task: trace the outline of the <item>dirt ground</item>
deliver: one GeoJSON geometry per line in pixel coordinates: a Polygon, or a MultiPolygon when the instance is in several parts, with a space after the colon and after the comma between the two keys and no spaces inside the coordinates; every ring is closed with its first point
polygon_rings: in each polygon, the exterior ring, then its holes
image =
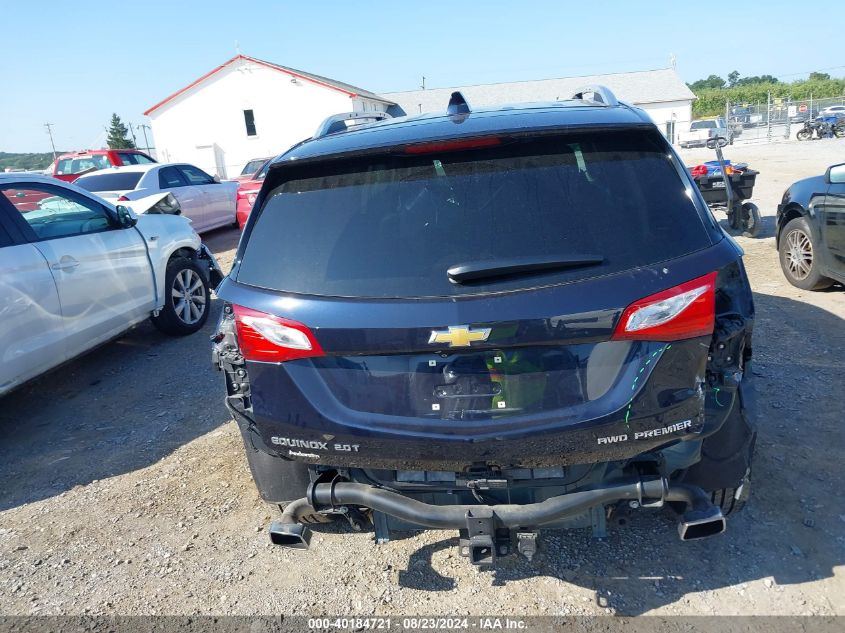
{"type": "MultiPolygon", "coordinates": [[[[752,502],[745,512],[730,520],[726,534],[703,542],[680,543],[674,518],[667,512],[643,512],[599,542],[583,531],[545,533],[542,553],[532,563],[509,557],[495,571],[478,571],[457,555],[455,533],[430,531],[376,546],[371,535],[336,527],[316,532],[309,552],[272,548],[265,531],[276,511],[260,502],[248,471],[240,438],[224,407],[222,379],[210,366],[209,341],[219,304],[203,332],[180,341],[162,336],[148,324],[0,400],[0,614],[495,614],[507,609],[508,614],[845,614],[845,488],[842,474],[845,361],[845,288],[813,293],[794,289],[782,277],[772,239],[775,207],[787,184],[845,159],[845,139],[728,148],[728,158],[747,161],[761,172],[755,192],[765,223],[761,239],[736,238],[743,247],[758,309],[754,341],[759,430],[752,502]]],[[[228,230],[205,236],[226,265],[231,262],[238,234],[228,230]]],[[[689,165],[712,156],[708,150],[689,150],[683,154],[689,165]]]]}

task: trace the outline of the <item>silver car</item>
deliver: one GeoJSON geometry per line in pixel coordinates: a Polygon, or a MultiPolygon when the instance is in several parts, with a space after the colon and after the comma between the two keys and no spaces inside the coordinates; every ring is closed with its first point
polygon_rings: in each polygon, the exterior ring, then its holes
{"type": "Polygon", "coordinates": [[[0,175],[0,394],[116,336],[148,317],[164,332],[177,335],[191,334],[201,328],[207,319],[210,306],[209,288],[223,277],[217,264],[187,220],[177,215],[151,214],[137,215],[127,206],[115,206],[73,185],[49,177],[11,173],[0,175]]]}
{"type": "Polygon", "coordinates": [[[198,233],[225,226],[234,225],[236,221],[236,200],[238,183],[229,181],[222,182],[195,166],[183,163],[165,164],[156,163],[107,168],[86,174],[76,179],[73,184],[115,203],[123,201],[133,201],[163,192],[170,192],[178,202],[183,214],[191,220],[198,233]]]}

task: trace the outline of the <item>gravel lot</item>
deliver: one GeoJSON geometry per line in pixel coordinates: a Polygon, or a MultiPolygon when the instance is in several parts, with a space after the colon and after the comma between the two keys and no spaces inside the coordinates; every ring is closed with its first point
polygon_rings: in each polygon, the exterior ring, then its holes
{"type": "MultiPolygon", "coordinates": [[[[640,513],[599,543],[583,531],[545,533],[542,553],[531,563],[509,557],[496,570],[480,572],[457,555],[455,533],[429,531],[376,547],[370,533],[356,534],[337,526],[316,533],[308,553],[271,548],[265,531],[275,511],[259,500],[248,471],[239,435],[222,404],[222,378],[210,368],[209,342],[215,314],[203,332],[180,341],[164,337],[148,324],[0,400],[0,611],[4,614],[495,614],[506,609],[509,614],[845,614],[845,496],[842,473],[845,364],[845,291],[840,285],[822,293],[802,292],[786,284],[779,268],[772,238],[775,207],[785,187],[795,179],[819,173],[829,164],[845,159],[845,140],[728,147],[728,158],[747,161],[761,172],[755,193],[765,221],[762,239],[740,238],[756,298],[755,360],[760,429],[751,506],[730,522],[727,534],[702,542],[680,543],[671,513],[640,513]]],[[[227,265],[239,235],[226,230],[205,237],[227,265]]],[[[683,152],[688,164],[713,157],[707,149],[683,152]]]]}

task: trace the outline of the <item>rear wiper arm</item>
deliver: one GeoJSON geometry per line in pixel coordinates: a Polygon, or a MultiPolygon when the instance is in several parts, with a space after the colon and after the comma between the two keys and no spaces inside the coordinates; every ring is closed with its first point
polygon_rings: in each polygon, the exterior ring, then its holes
{"type": "Polygon", "coordinates": [[[586,267],[600,264],[604,261],[604,257],[592,254],[540,257],[522,257],[497,260],[462,263],[451,267],[447,270],[448,278],[454,283],[463,283],[518,274],[528,274],[537,272],[586,267]]]}

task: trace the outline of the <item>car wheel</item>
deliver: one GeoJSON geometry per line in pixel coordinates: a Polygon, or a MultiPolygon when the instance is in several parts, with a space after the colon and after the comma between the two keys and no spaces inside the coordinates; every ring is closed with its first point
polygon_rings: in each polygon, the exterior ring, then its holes
{"type": "Polygon", "coordinates": [[[181,336],[191,334],[202,328],[207,319],[210,306],[210,296],[207,282],[199,266],[191,260],[183,257],[177,257],[168,262],[165,279],[165,302],[158,315],[151,318],[153,324],[164,333],[181,336]]]}
{"type": "Polygon", "coordinates": [[[816,247],[807,221],[803,216],[792,220],[784,227],[779,244],[779,256],[781,267],[787,280],[794,286],[806,290],[818,290],[827,288],[834,282],[820,274],[816,247]]]}
{"type": "Polygon", "coordinates": [[[747,237],[755,238],[759,235],[762,228],[761,217],[757,205],[749,202],[742,203],[743,225],[743,235],[747,237]]]}
{"type": "Polygon", "coordinates": [[[731,405],[731,409],[719,430],[704,439],[701,448],[700,461],[689,468],[680,478],[680,482],[699,486],[710,496],[712,503],[718,507],[725,516],[739,511],[747,502],[750,492],[750,481],[757,437],[756,428],[741,396],[737,395],[731,405]]]}
{"type": "Polygon", "coordinates": [[[749,499],[751,483],[750,478],[750,468],[745,477],[738,487],[726,488],[717,491],[711,492],[711,502],[720,509],[724,517],[737,513],[743,509],[749,499]]]}

